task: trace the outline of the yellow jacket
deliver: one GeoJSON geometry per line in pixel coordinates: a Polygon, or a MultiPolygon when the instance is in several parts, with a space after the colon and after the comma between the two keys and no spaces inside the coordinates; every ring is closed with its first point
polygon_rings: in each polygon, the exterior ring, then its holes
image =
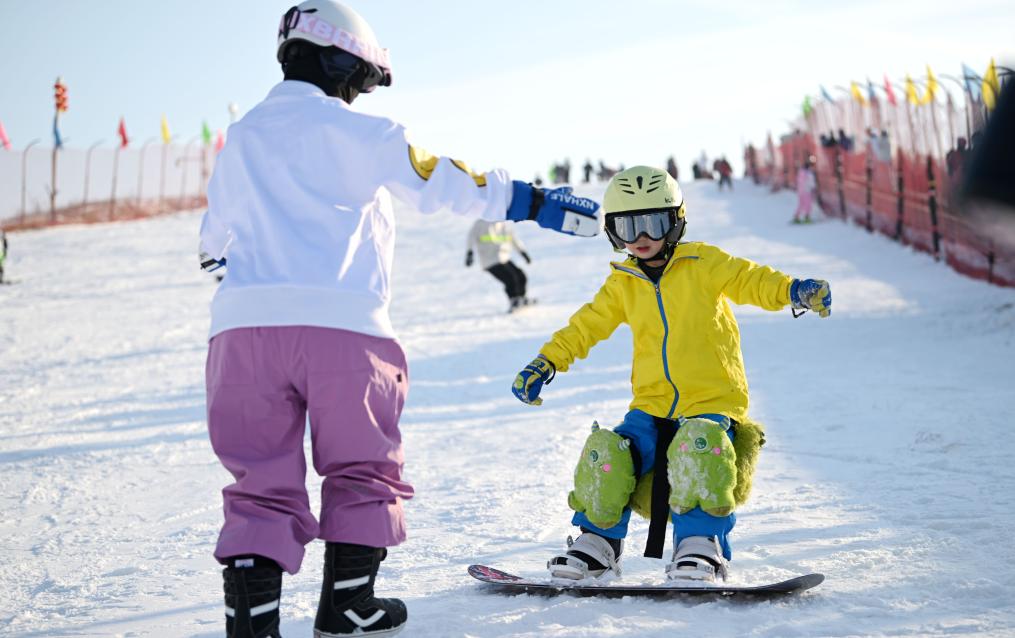
{"type": "Polygon", "coordinates": [[[633,335],[632,387],[634,397],[630,407],[655,416],[671,418],[708,413],[722,414],[739,421],[745,420],[748,408],[748,390],[740,344],[739,328],[727,300],[778,311],[790,303],[789,290],[793,278],[771,268],[727,254],[719,248],[699,242],[678,244],[657,286],[640,270],[634,258],[611,264],[613,270],[593,300],[578,310],[570,319],[568,326],[556,332],[540,351],[560,371],[566,371],[575,359],[584,358],[596,343],[609,337],[621,322],[629,324],[633,335]]]}

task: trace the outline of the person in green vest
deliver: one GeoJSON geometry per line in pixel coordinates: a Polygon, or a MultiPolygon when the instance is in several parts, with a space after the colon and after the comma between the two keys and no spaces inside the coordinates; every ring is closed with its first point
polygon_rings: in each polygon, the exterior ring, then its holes
{"type": "Polygon", "coordinates": [[[535,302],[526,295],[527,279],[525,272],[511,261],[512,251],[516,249],[528,265],[532,261],[524,246],[515,234],[510,223],[504,222],[493,222],[480,219],[473,224],[468,236],[465,263],[466,267],[471,266],[477,256],[481,267],[502,283],[509,300],[509,313],[535,302]]]}

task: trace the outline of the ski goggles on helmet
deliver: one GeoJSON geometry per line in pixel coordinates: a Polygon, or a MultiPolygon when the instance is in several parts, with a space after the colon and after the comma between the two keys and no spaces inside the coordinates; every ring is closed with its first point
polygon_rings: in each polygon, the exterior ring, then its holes
{"type": "Polygon", "coordinates": [[[390,72],[377,65],[336,47],[328,47],[320,50],[319,59],[323,71],[329,78],[348,84],[362,93],[372,92],[377,86],[391,86],[391,76],[390,72]]]}
{"type": "Polygon", "coordinates": [[[606,229],[617,239],[626,244],[635,243],[642,234],[653,240],[660,240],[665,238],[674,227],[673,219],[678,216],[679,209],[668,208],[662,209],[609,215],[606,219],[606,229]]]}

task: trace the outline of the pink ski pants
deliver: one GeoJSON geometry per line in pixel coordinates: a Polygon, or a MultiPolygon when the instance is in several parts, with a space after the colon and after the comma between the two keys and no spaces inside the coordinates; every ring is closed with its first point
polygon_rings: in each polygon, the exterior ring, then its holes
{"type": "Polygon", "coordinates": [[[409,384],[404,354],[397,341],[338,329],[298,326],[231,329],[210,340],[206,368],[207,414],[212,448],[236,481],[223,489],[225,519],[214,554],[220,562],[231,556],[253,554],[272,558],[290,575],[299,571],[306,544],[316,538],[379,547],[398,545],[406,538],[401,500],[412,498],[413,487],[401,479],[403,455],[398,424],[409,384]],[[319,523],[312,513],[305,484],[304,432],[309,413],[313,466],[323,478],[319,523]]]}
{"type": "Polygon", "coordinates": [[[802,216],[810,219],[813,199],[813,194],[810,190],[806,191],[798,192],[798,206],[795,213],[795,218],[799,219],[802,216]]]}

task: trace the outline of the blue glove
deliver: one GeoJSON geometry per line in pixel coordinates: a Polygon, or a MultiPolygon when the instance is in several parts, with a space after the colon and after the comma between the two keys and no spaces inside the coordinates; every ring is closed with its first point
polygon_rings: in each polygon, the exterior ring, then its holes
{"type": "Polygon", "coordinates": [[[829,282],[823,280],[805,279],[806,280],[794,279],[790,288],[790,296],[792,307],[796,309],[809,309],[817,312],[821,318],[830,316],[832,301],[829,282]]]}
{"type": "Polygon", "coordinates": [[[555,367],[547,358],[540,354],[517,375],[512,386],[512,392],[522,402],[531,405],[542,405],[542,400],[539,394],[544,383],[549,383],[555,375],[555,367]]]}
{"type": "Polygon", "coordinates": [[[593,200],[572,195],[570,187],[562,187],[550,190],[545,190],[520,181],[514,180],[513,185],[513,197],[505,219],[513,221],[535,220],[540,226],[568,234],[592,237],[600,232],[599,213],[599,205],[593,200]]]}

